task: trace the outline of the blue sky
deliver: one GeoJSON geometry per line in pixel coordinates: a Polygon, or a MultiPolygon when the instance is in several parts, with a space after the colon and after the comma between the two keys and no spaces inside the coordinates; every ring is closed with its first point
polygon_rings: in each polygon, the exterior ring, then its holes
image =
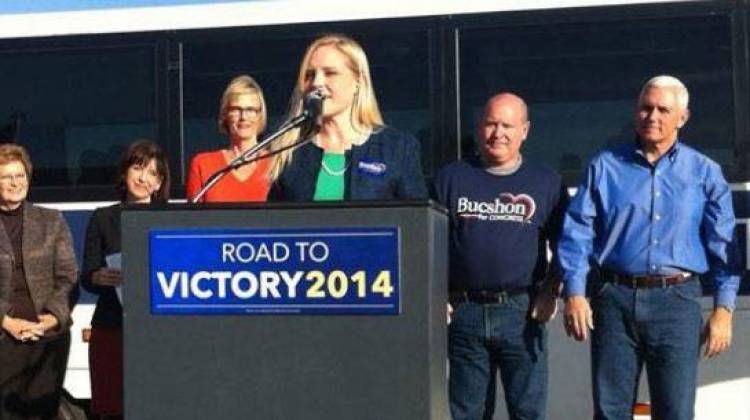
{"type": "Polygon", "coordinates": [[[134,7],[151,6],[162,6],[177,5],[200,4],[225,3],[237,2],[246,0],[0,0],[0,14],[30,13],[37,12],[72,11],[83,10],[104,9],[134,7]]]}

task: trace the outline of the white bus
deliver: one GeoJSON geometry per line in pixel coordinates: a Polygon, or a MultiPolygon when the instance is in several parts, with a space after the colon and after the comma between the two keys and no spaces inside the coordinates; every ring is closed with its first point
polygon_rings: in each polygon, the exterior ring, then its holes
{"type": "MultiPolygon", "coordinates": [[[[692,119],[683,132],[685,141],[718,161],[733,186],[740,241],[747,257],[747,230],[750,205],[750,7],[743,1],[655,1],[523,0],[508,2],[494,0],[410,2],[401,0],[382,0],[377,2],[276,0],[236,1],[182,0],[38,0],[31,2],[0,2],[0,137],[12,138],[29,148],[36,168],[30,199],[63,210],[73,230],[80,257],[84,232],[90,210],[115,200],[114,181],[118,156],[124,145],[137,138],[153,138],[169,152],[176,200],[182,198],[187,161],[197,152],[224,144],[215,127],[219,98],[226,82],[240,73],[252,74],[264,88],[272,128],[283,116],[304,48],[311,39],[324,32],[344,32],[361,41],[371,61],[375,88],[387,123],[412,133],[421,140],[424,169],[429,179],[441,165],[471,153],[475,121],[487,96],[502,89],[517,92],[529,102],[533,127],[524,154],[557,169],[573,188],[588,158],[600,147],[632,139],[631,115],[640,84],[653,75],[667,73],[680,77],[690,88],[692,119]]],[[[697,414],[700,419],[746,419],[750,417],[750,298],[750,282],[744,277],[736,314],[734,349],[718,359],[702,362],[697,414]]],[[[551,364],[549,413],[553,420],[591,417],[588,347],[569,342],[557,320],[550,327],[551,364]]],[[[74,340],[65,387],[75,398],[89,399],[87,345],[80,337],[89,324],[96,297],[83,291],[74,310],[74,340]]],[[[648,402],[645,386],[639,401],[648,402]]],[[[500,406],[495,418],[506,415],[500,406]]]]}

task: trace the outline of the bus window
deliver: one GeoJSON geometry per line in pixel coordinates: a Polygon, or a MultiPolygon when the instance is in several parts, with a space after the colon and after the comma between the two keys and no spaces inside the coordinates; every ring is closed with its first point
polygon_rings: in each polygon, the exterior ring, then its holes
{"type": "MultiPolygon", "coordinates": [[[[183,50],[185,165],[197,152],[226,146],[227,141],[218,134],[216,121],[221,94],[229,81],[238,74],[249,74],[258,81],[264,92],[268,110],[267,135],[280,124],[285,115],[302,57],[309,42],[322,33],[319,26],[312,30],[302,26],[291,36],[284,32],[240,30],[218,32],[209,36],[183,39],[183,50]]],[[[416,136],[422,142],[423,166],[429,175],[435,164],[433,159],[434,137],[429,99],[430,80],[428,39],[427,31],[388,31],[384,33],[352,33],[341,30],[361,43],[368,56],[376,95],[386,123],[416,136]]]]}
{"type": "Polygon", "coordinates": [[[464,29],[460,31],[460,73],[462,134],[469,146],[484,102],[490,93],[507,90],[516,92],[529,102],[532,124],[529,140],[524,147],[526,154],[542,161],[562,174],[569,186],[575,186],[586,162],[602,147],[633,139],[633,112],[640,86],[651,77],[660,74],[672,74],[685,82],[691,94],[690,105],[692,117],[681,134],[683,140],[720,163],[729,181],[739,181],[742,173],[734,149],[736,144],[730,21],[728,16],[711,16],[526,25],[513,25],[464,29]]]}
{"type": "Polygon", "coordinates": [[[155,138],[157,130],[157,118],[155,110],[154,53],[151,47],[86,48],[86,47],[42,49],[0,50],[0,66],[3,70],[3,76],[0,80],[0,89],[3,93],[3,100],[0,104],[0,123],[12,115],[17,141],[27,147],[34,160],[34,188],[113,185],[116,168],[122,148],[135,138],[155,138]]]}

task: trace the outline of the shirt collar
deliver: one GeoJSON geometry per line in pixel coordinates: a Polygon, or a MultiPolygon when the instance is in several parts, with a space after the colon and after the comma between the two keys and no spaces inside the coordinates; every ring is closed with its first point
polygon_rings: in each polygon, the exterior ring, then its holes
{"type": "MultiPolygon", "coordinates": [[[[663,156],[666,156],[670,162],[674,163],[678,155],[681,145],[679,137],[672,146],[663,156]]],[[[645,156],[641,148],[640,143],[638,138],[636,137],[633,143],[633,153],[639,156],[645,160],[645,156]]]]}
{"type": "Polygon", "coordinates": [[[513,166],[509,168],[502,168],[495,166],[489,166],[482,157],[482,163],[483,161],[485,171],[493,175],[500,176],[506,176],[511,175],[517,172],[520,168],[523,163],[523,158],[520,153],[517,160],[513,166]]]}

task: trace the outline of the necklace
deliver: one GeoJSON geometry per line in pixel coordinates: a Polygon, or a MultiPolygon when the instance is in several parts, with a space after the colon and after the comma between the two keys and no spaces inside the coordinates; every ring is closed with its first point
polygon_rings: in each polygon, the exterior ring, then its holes
{"type": "Polygon", "coordinates": [[[321,163],[322,168],[325,172],[331,176],[336,177],[343,176],[349,167],[349,163],[346,164],[342,169],[338,170],[334,170],[328,167],[328,166],[323,160],[321,163]]]}

